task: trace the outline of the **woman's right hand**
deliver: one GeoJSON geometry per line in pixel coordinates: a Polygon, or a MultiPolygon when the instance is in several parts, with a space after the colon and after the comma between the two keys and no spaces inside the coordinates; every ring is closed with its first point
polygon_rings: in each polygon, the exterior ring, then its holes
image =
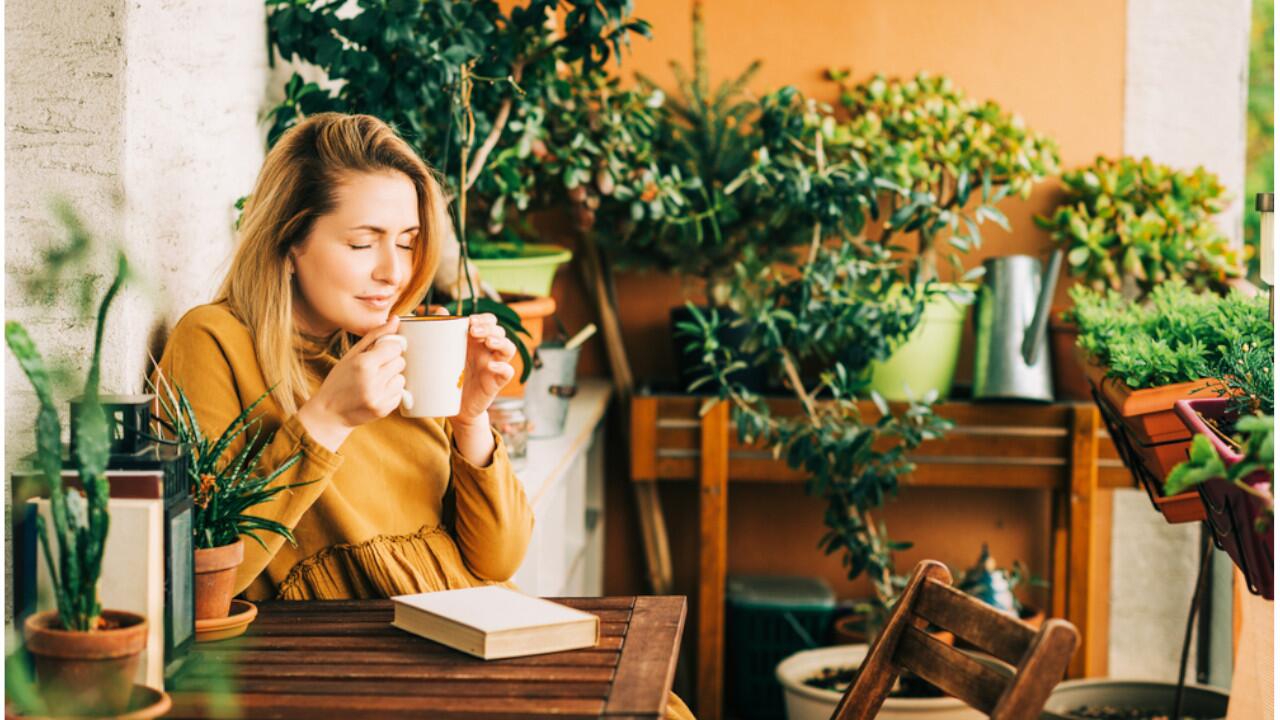
{"type": "Polygon", "coordinates": [[[335,452],[355,427],[390,414],[399,407],[405,386],[403,353],[406,345],[402,337],[394,335],[399,325],[399,318],[393,315],[386,324],[369,332],[346,353],[330,371],[316,392],[298,411],[299,421],[313,438],[328,449],[335,452]],[[392,340],[381,342],[377,340],[392,335],[392,340]]]}

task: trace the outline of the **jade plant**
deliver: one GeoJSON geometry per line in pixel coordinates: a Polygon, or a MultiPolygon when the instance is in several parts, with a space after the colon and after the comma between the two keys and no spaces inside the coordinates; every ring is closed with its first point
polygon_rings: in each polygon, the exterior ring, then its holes
{"type": "MultiPolygon", "coordinates": [[[[109,422],[100,400],[100,372],[105,324],[110,307],[131,274],[124,252],[116,252],[114,277],[97,309],[93,350],[81,402],[77,404],[76,441],[71,458],[83,491],[63,485],[61,425],[54,399],[52,382],[45,360],[21,323],[11,320],[4,325],[6,342],[35,391],[39,404],[35,427],[36,448],[35,467],[48,489],[53,528],[58,541],[56,552],[50,547],[49,530],[42,515],[36,515],[36,531],[52,583],[61,627],[68,631],[91,632],[102,628],[98,586],[110,520],[108,510],[109,484],[105,474],[109,455],[109,422]]],[[[46,259],[58,267],[73,256],[80,256],[88,247],[88,237],[74,217],[68,214],[73,243],[46,259]]]]}
{"type": "Polygon", "coordinates": [[[315,481],[273,485],[274,481],[301,459],[302,451],[296,452],[267,474],[259,471],[261,456],[275,434],[261,435],[261,417],[251,418],[252,411],[269,396],[270,390],[258,398],[229,423],[220,436],[212,437],[203,431],[183,388],[171,384],[161,375],[159,388],[149,382],[150,389],[157,394],[162,417],[152,418],[169,436],[166,440],[186,446],[191,454],[187,467],[194,507],[192,527],[196,549],[211,549],[235,543],[243,536],[249,536],[266,550],[266,545],[257,532],[269,532],[282,536],[292,544],[294,539],[289,527],[272,519],[246,514],[253,507],[269,501],[281,492],[315,481]],[[229,447],[240,438],[244,443],[237,452],[228,456],[229,447]]]}
{"type": "MultiPolygon", "coordinates": [[[[1234,374],[1239,352],[1248,352],[1260,360],[1272,357],[1274,340],[1265,297],[1250,297],[1235,289],[1225,296],[1198,292],[1179,278],[1154,287],[1144,302],[1134,301],[1113,290],[1097,291],[1081,284],[1071,288],[1072,316],[1080,328],[1078,343],[1098,365],[1106,367],[1108,376],[1116,377],[1135,390],[1211,378],[1223,378],[1234,374]]],[[[1259,376],[1249,382],[1264,380],[1259,376]]]]}
{"type": "Polygon", "coordinates": [[[742,189],[763,195],[772,188],[776,211],[807,222],[808,244],[795,249],[790,263],[776,263],[754,256],[750,249],[735,266],[729,292],[750,334],[742,346],[727,346],[718,340],[727,320],[715,309],[705,313],[690,305],[694,320],[679,328],[699,351],[707,372],[693,384],[715,392],[704,409],[717,400],[728,402],[741,443],[762,443],[791,467],[808,474],[807,492],[825,501],[825,531],[818,545],[828,554],[839,553],[850,579],[868,573],[876,590],[872,621],[881,620],[904,586],[905,578],[894,571],[893,552],[911,544],[892,539],[876,512],[897,490],[900,478],[914,469],[905,453],[944,433],[950,424],[932,412],[933,396],[895,412],[873,392],[874,411],[858,402],[866,387],[871,362],[884,359],[919,323],[927,296],[937,291],[933,282],[922,279],[920,259],[905,267],[880,245],[861,241],[868,220],[878,218],[877,194],[893,184],[876,175],[855,152],[828,151],[823,144],[832,124],[822,122],[819,109],[790,88],[763,100],[762,123],[769,123],[775,161],[758,163],[742,189]],[[735,380],[735,370],[761,364],[780,366],[800,407],[798,414],[774,414],[765,399],[735,380]]]}
{"type": "Polygon", "coordinates": [[[1125,157],[1114,159],[1099,156],[1092,165],[1062,175],[1065,197],[1050,216],[1036,216],[1037,225],[1051,232],[1053,239],[1065,250],[1069,271],[1094,289],[1111,289],[1141,298],[1167,279],[1181,277],[1194,288],[1225,292],[1229,280],[1243,275],[1242,254],[1216,226],[1213,217],[1227,207],[1226,191],[1215,175],[1200,166],[1191,171],[1176,170],[1146,158],[1125,157]],[[1126,289],[1126,279],[1130,279],[1134,287],[1126,289]]]}
{"type": "MultiPolygon", "coordinates": [[[[990,100],[979,102],[967,96],[950,78],[922,73],[907,79],[893,79],[877,74],[865,82],[855,83],[847,70],[831,70],[828,76],[840,85],[840,102],[850,118],[839,126],[837,143],[849,145],[884,177],[910,193],[904,197],[881,197],[892,206],[893,229],[917,234],[916,251],[926,258],[926,270],[934,275],[941,242],[944,238],[953,252],[944,254],[957,276],[961,275],[961,255],[979,246],[982,240],[980,225],[989,220],[1009,231],[1007,217],[995,206],[1006,197],[1028,198],[1036,182],[1057,172],[1059,159],[1055,142],[1027,128],[1023,120],[990,100]]],[[[885,244],[892,242],[892,233],[886,231],[880,239],[885,244]]]]}

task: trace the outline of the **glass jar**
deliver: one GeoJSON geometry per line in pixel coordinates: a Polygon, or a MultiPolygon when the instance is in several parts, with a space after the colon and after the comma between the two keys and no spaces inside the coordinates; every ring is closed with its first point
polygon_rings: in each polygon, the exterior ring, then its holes
{"type": "Polygon", "coordinates": [[[513,469],[519,469],[523,467],[527,458],[528,444],[528,421],[525,412],[525,402],[523,397],[501,397],[493,401],[488,411],[491,424],[503,439],[513,469]]]}

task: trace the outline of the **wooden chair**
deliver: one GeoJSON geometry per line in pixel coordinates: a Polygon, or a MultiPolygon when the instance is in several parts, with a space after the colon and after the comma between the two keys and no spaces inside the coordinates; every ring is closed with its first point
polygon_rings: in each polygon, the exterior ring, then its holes
{"type": "Polygon", "coordinates": [[[938,561],[925,560],[918,564],[909,583],[880,636],[872,646],[855,681],[837,707],[833,720],[858,720],[874,718],[901,672],[909,670],[995,720],[1032,720],[1038,717],[1051,691],[1062,678],[1080,639],[1074,626],[1065,620],[1047,619],[1039,631],[952,587],[950,571],[938,561]],[[927,634],[924,629],[932,623],[1016,668],[1012,675],[989,666],[927,634]]]}

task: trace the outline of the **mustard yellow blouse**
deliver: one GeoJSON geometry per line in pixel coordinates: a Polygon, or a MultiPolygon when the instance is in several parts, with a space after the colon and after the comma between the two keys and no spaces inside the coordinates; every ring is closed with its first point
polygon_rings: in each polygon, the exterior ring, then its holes
{"type": "MultiPolygon", "coordinates": [[[[251,513],[282,522],[294,532],[296,548],[275,534],[260,533],[267,549],[246,538],[245,558],[237,577],[236,590],[250,599],[339,599],[377,597],[507,582],[523,560],[533,526],[533,514],[521,484],[512,471],[501,438],[495,434],[496,449],[488,467],[473,466],[453,446],[448,420],[403,417],[397,412],[356,428],[335,453],[313,440],[295,416],[285,416],[274,398],[266,398],[253,412],[262,418],[263,434],[277,430],[259,465],[267,473],[301,449],[301,459],[274,482],[282,484],[316,481],[281,493],[251,513]]],[[[202,430],[215,436],[271,386],[259,366],[249,329],[222,303],[194,307],[175,325],[157,369],[187,394],[202,430]]],[[[338,360],[329,351],[305,342],[299,346],[321,378],[338,360]]]]}

